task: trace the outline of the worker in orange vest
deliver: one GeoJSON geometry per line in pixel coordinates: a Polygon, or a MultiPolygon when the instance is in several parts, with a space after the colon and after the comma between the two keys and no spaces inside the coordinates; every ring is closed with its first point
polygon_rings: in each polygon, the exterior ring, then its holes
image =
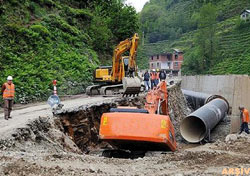
{"type": "Polygon", "coordinates": [[[239,135],[240,134],[244,131],[248,134],[249,134],[249,130],[248,126],[249,120],[249,113],[247,109],[242,106],[239,107],[239,108],[241,115],[240,114],[242,122],[240,131],[239,135]]]}
{"type": "Polygon", "coordinates": [[[8,76],[7,78],[7,82],[3,84],[1,91],[2,95],[3,95],[4,103],[4,117],[7,121],[9,118],[13,118],[10,116],[10,112],[11,113],[14,101],[15,90],[15,86],[12,81],[13,81],[13,80],[12,76],[8,76]]]}
{"type": "Polygon", "coordinates": [[[161,70],[157,69],[155,82],[156,86],[158,85],[160,77],[159,78],[160,72],[160,71],[161,70]]]}
{"type": "Polygon", "coordinates": [[[152,89],[156,86],[156,81],[155,83],[156,78],[156,74],[155,69],[153,69],[150,74],[151,90],[152,89]]]}

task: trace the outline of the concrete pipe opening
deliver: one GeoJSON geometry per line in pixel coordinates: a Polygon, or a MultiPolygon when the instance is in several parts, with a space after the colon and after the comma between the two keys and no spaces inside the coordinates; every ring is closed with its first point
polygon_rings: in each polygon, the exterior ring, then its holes
{"type": "Polygon", "coordinates": [[[206,135],[206,127],[203,121],[199,118],[195,116],[188,116],[181,122],[180,129],[181,134],[183,138],[187,141],[191,143],[197,143],[204,139],[206,135]]]}

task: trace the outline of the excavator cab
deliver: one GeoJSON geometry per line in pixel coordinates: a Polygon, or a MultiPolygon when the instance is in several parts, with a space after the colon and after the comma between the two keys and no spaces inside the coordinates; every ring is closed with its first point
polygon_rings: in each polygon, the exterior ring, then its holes
{"type": "Polygon", "coordinates": [[[129,58],[130,57],[127,56],[123,57],[123,62],[125,74],[126,77],[128,75],[129,65],[129,58]]]}
{"type": "MultiPolygon", "coordinates": [[[[111,83],[112,79],[112,66],[101,66],[97,68],[96,68],[94,72],[94,82],[105,82],[110,81],[111,83]]],[[[128,76],[129,72],[129,56],[123,56],[121,60],[121,66],[120,70],[121,69],[120,73],[123,74],[125,74],[121,77],[128,76]]]]}

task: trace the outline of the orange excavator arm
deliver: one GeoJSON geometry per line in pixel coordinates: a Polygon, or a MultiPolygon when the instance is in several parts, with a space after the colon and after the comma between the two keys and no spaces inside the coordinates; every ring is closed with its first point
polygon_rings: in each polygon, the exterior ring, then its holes
{"type": "Polygon", "coordinates": [[[154,89],[149,92],[148,93],[146,98],[145,109],[151,114],[156,114],[169,115],[168,108],[168,97],[167,86],[165,81],[161,81],[154,89]]]}
{"type": "Polygon", "coordinates": [[[112,81],[121,81],[122,79],[125,75],[123,68],[122,70],[123,66],[120,64],[123,64],[122,59],[122,54],[127,51],[130,50],[129,61],[129,70],[133,70],[135,71],[136,64],[135,60],[136,56],[136,51],[138,46],[138,42],[139,38],[137,32],[133,37],[125,40],[119,43],[116,47],[113,54],[112,63],[113,61],[112,70],[112,81]],[[122,74],[122,77],[121,76],[122,74]]]}

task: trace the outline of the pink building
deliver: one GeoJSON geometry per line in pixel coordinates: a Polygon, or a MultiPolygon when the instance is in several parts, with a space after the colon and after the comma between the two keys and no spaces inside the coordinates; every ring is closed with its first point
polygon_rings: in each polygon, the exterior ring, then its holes
{"type": "Polygon", "coordinates": [[[149,59],[149,66],[150,70],[155,69],[162,69],[175,74],[179,72],[180,69],[181,71],[181,67],[183,60],[183,52],[177,49],[174,49],[172,53],[164,53],[152,56],[149,59]]]}

